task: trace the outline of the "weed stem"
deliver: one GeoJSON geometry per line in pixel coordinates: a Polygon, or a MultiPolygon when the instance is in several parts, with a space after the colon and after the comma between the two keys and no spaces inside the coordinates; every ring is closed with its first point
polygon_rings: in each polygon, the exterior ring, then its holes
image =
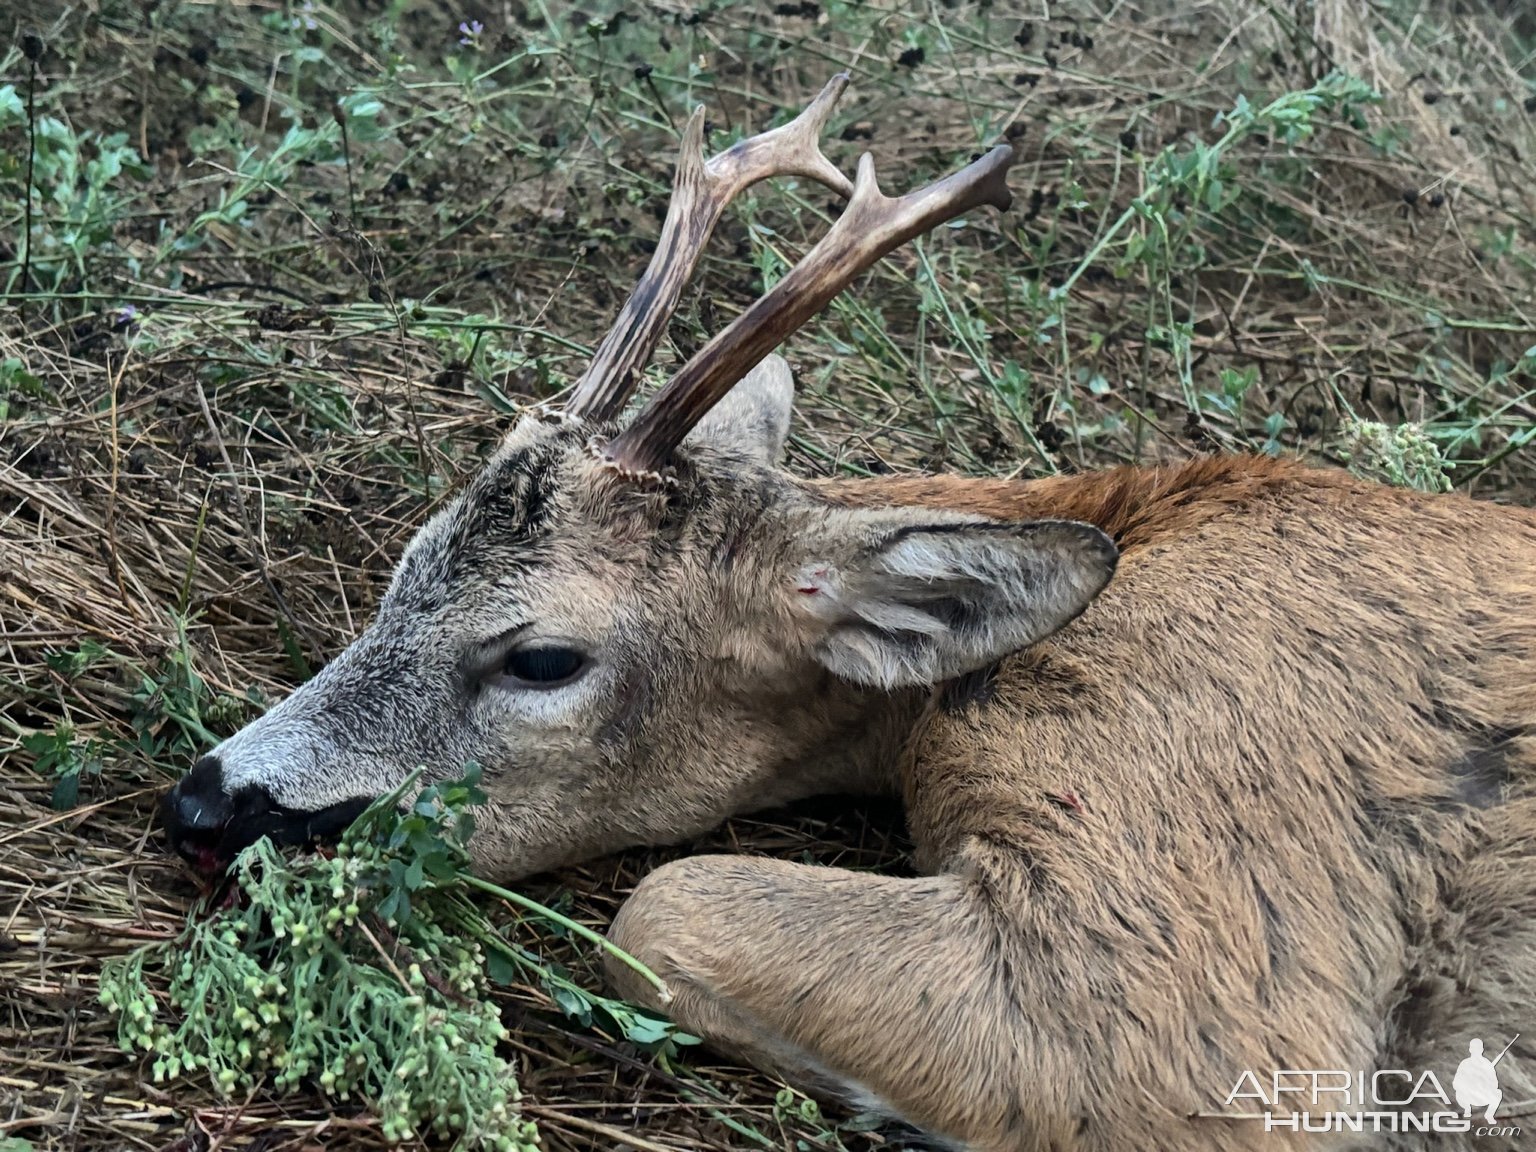
{"type": "Polygon", "coordinates": [[[546,919],[599,947],[631,968],[656,988],[662,1003],[670,1002],[671,994],[665,982],[642,962],[614,944],[601,934],[532,899],[472,875],[465,875],[464,882],[470,886],[507,901],[524,910],[546,919]]]}
{"type": "Polygon", "coordinates": [[[28,134],[28,150],[26,175],[24,189],[24,220],[20,287],[23,293],[29,292],[31,287],[30,266],[32,251],[33,217],[33,188],[36,142],[35,94],[39,59],[41,55],[41,40],[30,32],[26,38],[25,54],[29,62],[27,106],[28,134]]]}

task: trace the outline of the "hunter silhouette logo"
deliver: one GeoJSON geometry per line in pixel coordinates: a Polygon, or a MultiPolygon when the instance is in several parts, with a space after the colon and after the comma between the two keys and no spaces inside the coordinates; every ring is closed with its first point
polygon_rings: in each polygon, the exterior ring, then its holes
{"type": "Polygon", "coordinates": [[[1460,1063],[1453,1080],[1453,1087],[1456,1103],[1469,1118],[1474,1109],[1486,1109],[1483,1120],[1490,1125],[1495,1121],[1495,1111],[1503,1096],[1499,1088],[1496,1066],[1520,1036],[1516,1035],[1492,1061],[1483,1056],[1483,1041],[1475,1037],[1469,1043],[1469,1056],[1460,1063]]]}
{"type": "Polygon", "coordinates": [[[1245,1070],[1225,1097],[1225,1111],[1200,1113],[1204,1118],[1263,1122],[1265,1130],[1317,1133],[1380,1132],[1468,1133],[1474,1136],[1519,1136],[1522,1129],[1509,1120],[1536,1113],[1536,1100],[1504,1105],[1502,1119],[1496,1114],[1503,1101],[1498,1068],[1520,1037],[1518,1033],[1491,1059],[1484,1055],[1483,1040],[1473,1037],[1468,1042],[1468,1055],[1458,1064],[1448,1094],[1434,1070],[1381,1069],[1373,1072],[1335,1069],[1278,1069],[1264,1080],[1251,1070],[1245,1070]]]}

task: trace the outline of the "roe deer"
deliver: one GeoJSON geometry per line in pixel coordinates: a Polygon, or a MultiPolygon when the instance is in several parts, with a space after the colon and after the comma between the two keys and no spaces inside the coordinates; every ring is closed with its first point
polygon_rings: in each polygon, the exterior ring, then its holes
{"type": "MultiPolygon", "coordinates": [[[[659,867],[638,886],[611,928],[615,940],[665,978],[669,1012],[687,1029],[813,1088],[872,1103],[956,1146],[989,1151],[1536,1147],[1438,1095],[1476,1038],[1497,1049],[1523,1031],[1496,1069],[1505,1102],[1536,1097],[1536,516],[1452,495],[1431,497],[1273,459],[1229,458],[1025,482],[947,477],[801,482],[777,468],[793,397],[787,366],[769,352],[865,268],[924,229],[983,204],[1006,207],[1006,147],[932,187],[895,200],[879,193],[867,155],[850,186],[815,144],[845,80],[838,77],[796,121],[703,162],[701,116],[690,120],[657,255],[563,412],[530,415],[408,546],[372,626],[312,680],[197,764],[166,799],[165,819],[177,849],[206,863],[266,833],[289,841],[332,832],[421,763],[446,776],[477,760],[491,800],[473,844],[477,867],[504,880],[635,845],[692,838],[733,814],[823,792],[899,792],[924,874],[905,879],[751,857],[698,856],[659,867]],[[741,187],[782,172],[815,179],[849,197],[847,210],[805,260],[704,348],[622,429],[619,417],[720,211],[741,187]],[[1347,1126],[1321,1136],[1291,1129],[1300,1113],[1347,1126]]],[[[621,991],[655,1005],[656,991],[616,968],[621,991]]]]}

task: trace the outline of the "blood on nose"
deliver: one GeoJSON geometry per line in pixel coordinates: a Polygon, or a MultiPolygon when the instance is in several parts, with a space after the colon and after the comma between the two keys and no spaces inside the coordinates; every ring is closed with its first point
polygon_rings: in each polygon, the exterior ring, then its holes
{"type": "Polygon", "coordinates": [[[162,806],[162,821],[172,845],[176,851],[196,864],[203,865],[223,838],[224,831],[234,817],[234,800],[225,792],[222,763],[215,756],[204,756],[196,762],[190,772],[168,792],[162,806]]]}
{"type": "Polygon", "coordinates": [[[301,846],[336,839],[370,803],[373,798],[366,794],[315,809],[294,808],[281,805],[264,785],[246,783],[230,793],[223,762],[211,755],[200,758],[187,775],[168,791],[161,805],[162,822],[173,849],[204,873],[221,872],[240,852],[266,835],[277,845],[301,846]]]}

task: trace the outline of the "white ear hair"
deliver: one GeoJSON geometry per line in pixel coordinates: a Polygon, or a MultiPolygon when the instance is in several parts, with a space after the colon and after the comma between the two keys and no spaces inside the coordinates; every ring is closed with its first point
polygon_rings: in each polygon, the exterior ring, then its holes
{"type": "Polygon", "coordinates": [[[1108,583],[1119,555],[1111,539],[1091,525],[1062,521],[1016,523],[938,519],[932,511],[915,510],[836,512],[825,525],[831,537],[813,544],[826,559],[815,558],[797,573],[796,604],[824,627],[816,646],[817,657],[826,668],[849,680],[885,688],[937,683],[984,667],[1057,631],[1082,611],[1108,583]]]}
{"type": "Polygon", "coordinates": [[[770,354],[728,392],[685,438],[685,443],[704,443],[731,454],[745,457],[762,464],[774,464],[780,458],[788,432],[794,397],[793,377],[787,362],[778,354],[770,354]]]}

